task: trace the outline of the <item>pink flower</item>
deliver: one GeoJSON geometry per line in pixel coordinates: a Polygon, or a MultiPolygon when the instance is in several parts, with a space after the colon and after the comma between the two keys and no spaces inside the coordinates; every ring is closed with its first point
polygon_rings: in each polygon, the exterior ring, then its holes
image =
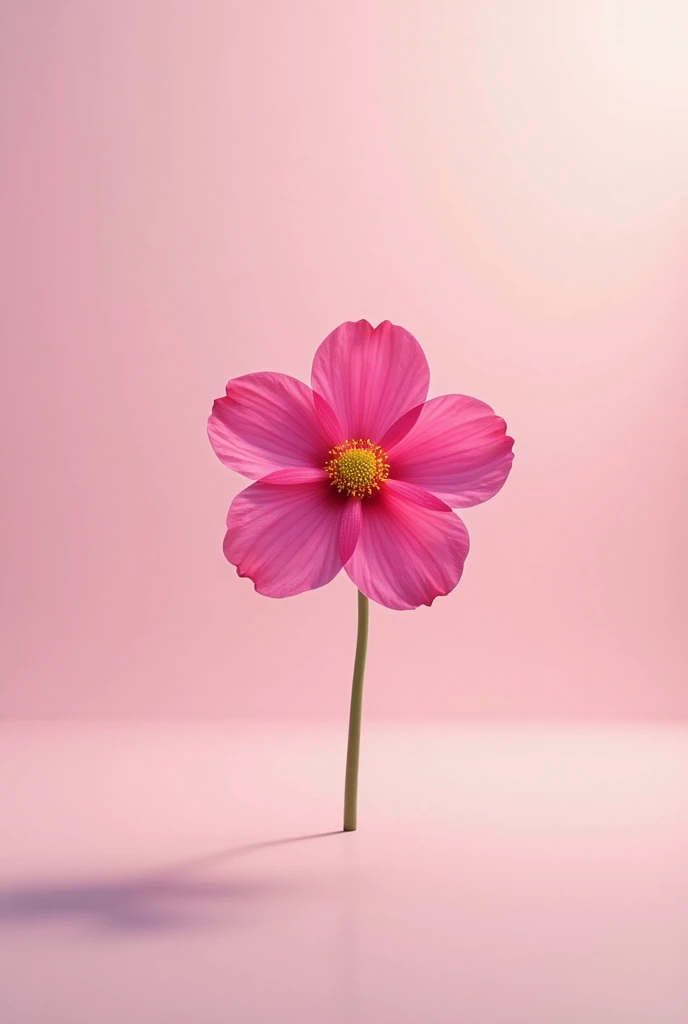
{"type": "Polygon", "coordinates": [[[226,466],[256,481],[236,496],[228,512],[224,552],[241,577],[249,577],[260,594],[282,599],[329,583],[343,567],[362,594],[391,609],[414,609],[452,591],[459,581],[469,547],[468,531],[452,509],[472,506],[491,498],[503,485],[513,462],[512,444],[504,423],[486,403],[462,395],[447,395],[428,400],[429,366],[420,345],[409,332],[386,321],[374,328],[366,320],[343,323],[324,340],[314,356],[310,387],[289,376],[265,371],[229,380],[225,396],[216,400],[208,424],[209,441],[226,466]]]}

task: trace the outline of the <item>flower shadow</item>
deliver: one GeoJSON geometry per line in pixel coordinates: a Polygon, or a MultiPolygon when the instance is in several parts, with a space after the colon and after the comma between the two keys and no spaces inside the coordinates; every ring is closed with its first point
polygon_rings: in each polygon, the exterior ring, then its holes
{"type": "Polygon", "coordinates": [[[174,929],[219,923],[227,925],[227,909],[231,911],[230,920],[236,921],[245,909],[283,895],[286,888],[284,881],[213,878],[204,877],[203,872],[209,868],[222,866],[228,861],[279,846],[301,843],[339,833],[330,832],[277,839],[220,850],[165,868],[126,877],[91,880],[52,880],[0,889],[0,927],[53,923],[74,924],[111,932],[139,932],[174,929]]]}

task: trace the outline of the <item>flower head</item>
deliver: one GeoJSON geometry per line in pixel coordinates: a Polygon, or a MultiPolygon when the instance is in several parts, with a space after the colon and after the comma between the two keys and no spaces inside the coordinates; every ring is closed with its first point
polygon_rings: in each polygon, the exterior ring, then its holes
{"type": "Polygon", "coordinates": [[[430,371],[422,349],[412,334],[386,321],[374,328],[366,321],[344,323],[326,338],[315,353],[310,387],[282,373],[254,373],[228,381],[225,396],[216,400],[208,424],[209,439],[222,463],[256,482],[236,496],[228,512],[224,552],[239,574],[251,578],[258,593],[282,598],[326,585],[343,567],[362,593],[381,604],[394,609],[413,609],[453,590],[461,576],[469,545],[467,530],[453,510],[479,504],[499,492],[511,468],[513,440],[507,436],[505,424],[486,403],[459,394],[427,400],[430,371]]]}

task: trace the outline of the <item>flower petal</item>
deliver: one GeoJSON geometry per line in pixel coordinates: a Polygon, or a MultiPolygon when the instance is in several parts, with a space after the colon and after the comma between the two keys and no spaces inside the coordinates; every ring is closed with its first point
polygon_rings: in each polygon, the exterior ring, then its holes
{"type": "Polygon", "coordinates": [[[362,522],[362,500],[357,498],[348,498],[345,503],[340,532],[340,554],[344,565],[353,553],[360,537],[362,522]]]}
{"type": "Polygon", "coordinates": [[[345,568],[351,579],[365,595],[388,608],[402,610],[431,604],[436,597],[448,594],[459,582],[469,547],[468,533],[463,523],[451,510],[445,512],[433,510],[407,500],[385,486],[381,491],[364,502],[361,536],[354,552],[345,568]]]}
{"type": "Polygon", "coordinates": [[[281,486],[259,481],[237,494],[229,509],[224,547],[225,557],[237,567],[238,576],[251,578],[258,593],[275,598],[291,596],[321,587],[330,582],[343,567],[339,551],[340,527],[345,504],[326,482],[281,486]]]}
{"type": "Polygon", "coordinates": [[[276,485],[291,485],[309,483],[313,483],[323,481],[330,481],[330,477],[324,469],[320,469],[307,467],[290,467],[282,469],[276,470],[261,478],[261,482],[276,485]]]}
{"type": "Polygon", "coordinates": [[[394,479],[388,479],[385,483],[385,489],[390,491],[401,498],[416,504],[420,505],[425,508],[437,511],[451,511],[451,507],[445,502],[430,492],[425,490],[417,485],[394,479]]]}
{"type": "Polygon", "coordinates": [[[208,424],[208,435],[213,448],[222,462],[230,468],[252,479],[258,479],[277,469],[294,466],[323,468],[329,449],[343,439],[323,426],[323,418],[316,414],[313,392],[305,383],[283,374],[263,372],[236,378],[228,382],[225,397],[216,400],[208,424]]]}
{"type": "Polygon", "coordinates": [[[314,391],[322,396],[336,413],[347,439],[368,438],[377,443],[387,429],[406,412],[424,401],[429,388],[429,368],[421,346],[409,332],[386,321],[374,328],[365,320],[343,323],[321,343],[314,357],[311,382],[314,391]]]}
{"type": "Polygon", "coordinates": [[[506,435],[506,424],[488,405],[476,399],[460,395],[446,395],[431,400],[422,405],[419,416],[414,409],[408,415],[410,429],[405,430],[403,421],[392,426],[381,443],[387,452],[393,478],[414,484],[436,495],[454,508],[464,508],[484,502],[496,494],[504,484],[513,462],[513,439],[506,435]],[[401,432],[401,440],[386,447],[389,438],[398,437],[401,432]]]}

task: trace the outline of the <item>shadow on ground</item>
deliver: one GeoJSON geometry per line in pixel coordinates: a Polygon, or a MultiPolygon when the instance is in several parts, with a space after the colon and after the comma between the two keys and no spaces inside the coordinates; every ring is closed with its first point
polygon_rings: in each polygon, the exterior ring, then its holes
{"type": "Polygon", "coordinates": [[[222,868],[227,862],[272,848],[324,838],[339,833],[329,832],[271,840],[216,851],[165,868],[126,877],[95,880],[47,881],[0,889],[0,927],[55,922],[80,925],[108,931],[131,932],[171,929],[219,923],[225,925],[257,902],[278,898],[297,884],[293,881],[288,885],[283,881],[251,881],[244,879],[208,878],[205,873],[212,868],[222,868]]]}

